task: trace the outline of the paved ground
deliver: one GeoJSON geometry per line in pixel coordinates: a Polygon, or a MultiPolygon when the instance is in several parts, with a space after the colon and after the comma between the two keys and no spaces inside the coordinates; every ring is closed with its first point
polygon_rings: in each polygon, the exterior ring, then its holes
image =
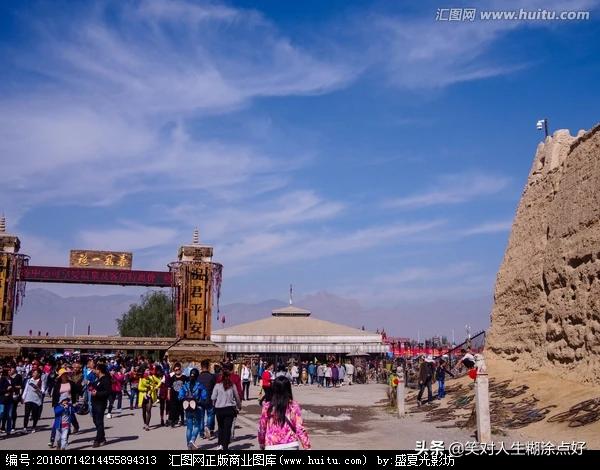
{"type": "MultiPolygon", "coordinates": [[[[314,449],[414,449],[417,440],[469,441],[474,439],[467,432],[456,429],[438,429],[433,424],[422,422],[419,414],[398,419],[386,404],[386,386],[374,384],[348,386],[332,389],[326,389],[309,386],[294,387],[294,396],[300,403],[314,449]]],[[[141,410],[125,410],[120,414],[113,414],[113,419],[105,420],[108,445],[100,448],[104,450],[119,449],[186,449],[185,427],[161,428],[158,409],[154,406],[150,432],[142,430],[141,410]]],[[[244,407],[237,420],[236,435],[230,450],[250,450],[259,449],[256,438],[259,409],[256,399],[258,387],[251,387],[251,401],[244,402],[244,407]]],[[[38,432],[31,434],[16,433],[9,437],[3,435],[0,441],[0,449],[22,450],[47,449],[52,420],[50,404],[46,401],[42,418],[38,426],[38,432]]],[[[90,415],[79,417],[81,429],[79,433],[70,437],[70,449],[91,449],[95,432],[90,415]]],[[[216,439],[199,441],[201,448],[209,450],[217,447],[216,439]]],[[[22,427],[22,405],[16,425],[22,427]]]]}

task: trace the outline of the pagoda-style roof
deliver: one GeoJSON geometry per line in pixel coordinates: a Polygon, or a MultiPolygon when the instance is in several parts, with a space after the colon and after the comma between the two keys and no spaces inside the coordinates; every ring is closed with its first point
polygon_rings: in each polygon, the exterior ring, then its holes
{"type": "Polygon", "coordinates": [[[302,317],[307,317],[311,315],[311,311],[300,308],[293,305],[289,305],[289,306],[282,308],[272,310],[272,316],[276,316],[295,317],[297,316],[302,317]]]}

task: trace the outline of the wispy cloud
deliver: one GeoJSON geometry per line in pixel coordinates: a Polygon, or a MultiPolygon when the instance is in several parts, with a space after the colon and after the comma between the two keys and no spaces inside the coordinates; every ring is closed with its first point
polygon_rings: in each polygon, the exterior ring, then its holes
{"type": "Polygon", "coordinates": [[[163,211],[169,219],[187,223],[209,219],[210,223],[203,227],[202,234],[213,240],[237,234],[259,231],[268,231],[276,228],[287,227],[319,221],[328,221],[341,214],[345,210],[345,205],[338,201],[332,201],[325,199],[312,190],[296,190],[284,194],[274,195],[258,202],[242,200],[236,204],[232,202],[224,208],[207,205],[199,205],[185,204],[173,207],[157,207],[157,210],[163,211]]]}
{"type": "Polygon", "coordinates": [[[398,271],[366,278],[361,284],[350,283],[345,285],[341,283],[334,289],[336,293],[345,296],[355,296],[370,305],[392,305],[407,302],[428,302],[435,299],[460,299],[471,296],[479,296],[489,294],[493,288],[494,275],[483,271],[478,264],[471,262],[460,262],[435,265],[421,266],[412,266],[398,271]]]}
{"type": "Polygon", "coordinates": [[[506,187],[510,181],[507,177],[491,175],[487,175],[480,173],[462,173],[464,174],[449,175],[438,178],[437,184],[426,191],[403,197],[391,199],[384,202],[383,206],[387,208],[402,209],[409,210],[432,206],[458,204],[470,201],[480,196],[491,195],[497,193],[506,187]]]}
{"type": "MultiPolygon", "coordinates": [[[[548,21],[435,21],[437,8],[447,8],[447,5],[432,4],[430,10],[420,16],[400,16],[374,14],[368,23],[369,27],[367,34],[372,60],[386,71],[390,83],[401,88],[412,89],[442,88],[456,83],[483,79],[512,73],[529,66],[532,61],[525,54],[519,58],[509,58],[502,54],[496,53],[494,48],[502,39],[515,30],[532,27],[543,28],[557,28],[557,22],[548,21]]],[[[538,8],[558,11],[591,9],[599,4],[598,0],[496,0],[480,1],[476,4],[456,0],[451,7],[477,7],[477,12],[488,9],[537,11],[538,8]]]]}
{"type": "Polygon", "coordinates": [[[422,235],[430,233],[444,224],[444,220],[434,220],[429,222],[396,223],[385,225],[377,225],[346,232],[321,230],[307,231],[261,231],[244,236],[230,244],[219,244],[223,261],[234,268],[228,271],[228,275],[240,275],[252,270],[258,270],[262,267],[278,266],[299,261],[321,259],[343,254],[360,252],[364,257],[370,250],[384,246],[398,246],[420,240],[422,235]]]}
{"type": "Polygon", "coordinates": [[[108,230],[84,231],[79,233],[78,238],[84,249],[126,250],[131,251],[139,250],[167,244],[176,244],[176,239],[177,231],[173,229],[160,227],[147,226],[128,223],[124,223],[122,227],[108,230]]]}
{"type": "Polygon", "coordinates": [[[511,230],[512,224],[512,220],[503,220],[505,221],[490,222],[486,222],[476,226],[468,228],[462,231],[461,230],[461,235],[466,236],[507,232],[511,230]]]}
{"type": "MultiPolygon", "coordinates": [[[[176,0],[171,2],[118,2],[93,6],[83,5],[78,13],[79,22],[58,14],[40,21],[29,17],[31,42],[5,50],[6,67],[3,76],[34,76],[35,80],[11,80],[12,85],[0,97],[0,152],[6,176],[0,189],[0,199],[17,201],[20,208],[75,201],[81,204],[112,204],[131,193],[195,190],[217,198],[252,193],[255,187],[286,183],[285,173],[292,167],[282,159],[244,141],[199,139],[191,129],[195,119],[239,109],[258,97],[324,93],[344,85],[355,77],[356,71],[344,64],[322,59],[294,44],[267,19],[255,11],[239,9],[219,4],[176,0]],[[36,191],[28,190],[35,180],[36,191]]],[[[295,161],[302,160],[302,151],[297,151],[295,161]]],[[[12,209],[16,216],[23,211],[12,209]]]]}

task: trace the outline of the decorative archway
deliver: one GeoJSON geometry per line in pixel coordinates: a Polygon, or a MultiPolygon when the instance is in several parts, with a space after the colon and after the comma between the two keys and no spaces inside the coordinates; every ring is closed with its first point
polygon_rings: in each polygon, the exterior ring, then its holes
{"type": "Polygon", "coordinates": [[[29,264],[29,256],[20,253],[20,241],[17,236],[6,233],[6,222],[4,216],[0,220],[0,336],[11,336],[13,332],[13,318],[24,298],[26,282],[69,283],[131,286],[170,287],[173,301],[176,327],[176,337],[172,341],[191,340],[209,341],[211,333],[211,321],[213,305],[219,308],[220,291],[222,278],[222,265],[212,261],[213,247],[199,243],[198,231],[195,229],[192,244],[180,246],[177,261],[169,264],[169,271],[144,271],[131,269],[131,254],[79,250],[71,253],[71,267],[36,266],[29,264]],[[120,259],[123,263],[115,263],[120,259]]]}

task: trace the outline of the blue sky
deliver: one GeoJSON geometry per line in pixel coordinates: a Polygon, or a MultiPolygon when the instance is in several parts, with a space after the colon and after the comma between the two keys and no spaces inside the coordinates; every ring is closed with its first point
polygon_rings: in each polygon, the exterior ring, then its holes
{"type": "MultiPolygon", "coordinates": [[[[156,2],[2,2],[0,10],[0,157],[2,165],[0,208],[34,264],[66,265],[71,248],[132,250],[136,269],[163,269],[198,225],[202,240],[215,246],[215,258],[224,264],[223,303],[285,297],[291,281],[300,295],[324,290],[374,306],[391,307],[446,299],[454,301],[491,296],[514,214],[541,135],[534,129],[537,118],[549,117],[551,128],[588,129],[600,120],[599,0],[496,1],[476,2],[479,9],[507,8],[591,10],[589,22],[435,22],[436,8],[472,6],[468,1],[399,1],[209,2],[180,0],[156,2]]],[[[60,293],[85,294],[98,291],[88,287],[62,286],[60,293]]]]}

